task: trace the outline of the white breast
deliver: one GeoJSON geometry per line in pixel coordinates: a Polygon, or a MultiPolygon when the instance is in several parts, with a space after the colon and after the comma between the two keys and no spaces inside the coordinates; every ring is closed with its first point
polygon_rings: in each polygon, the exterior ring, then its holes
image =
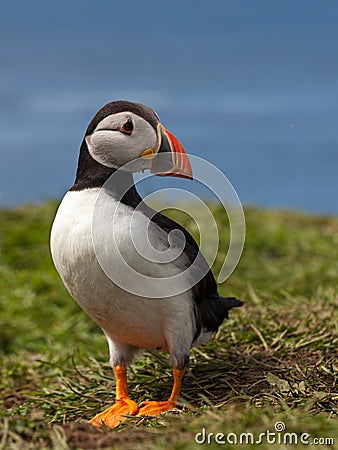
{"type": "MultiPolygon", "coordinates": [[[[116,255],[120,252],[129,265],[142,273],[146,273],[152,277],[160,277],[164,274],[175,274],[180,272],[180,268],[174,264],[161,264],[147,263],[137,252],[128,232],[128,225],[134,210],[128,206],[120,205],[114,221],[114,234],[118,249],[110,238],[112,222],[111,212],[114,208],[112,196],[102,194],[101,189],[89,189],[81,191],[71,191],[66,194],[60,206],[54,221],[51,233],[51,252],[54,263],[67,289],[76,301],[104,330],[109,337],[143,348],[167,348],[172,340],[179,336],[181,341],[190,343],[194,334],[194,316],[192,312],[191,295],[189,291],[169,298],[156,298],[156,292],[149,297],[134,295],[119,287],[110,278],[122,280],[125,274],[116,255]],[[100,254],[100,263],[109,266],[108,277],[98,261],[97,253],[100,254]],[[96,229],[93,234],[93,223],[100,224],[96,229]],[[97,202],[100,193],[99,209],[97,202]]],[[[146,235],[149,219],[139,212],[136,221],[136,236],[142,245],[142,236],[146,235]]],[[[154,233],[165,233],[154,224],[154,233]]],[[[158,241],[159,251],[163,245],[161,237],[158,241]]]]}

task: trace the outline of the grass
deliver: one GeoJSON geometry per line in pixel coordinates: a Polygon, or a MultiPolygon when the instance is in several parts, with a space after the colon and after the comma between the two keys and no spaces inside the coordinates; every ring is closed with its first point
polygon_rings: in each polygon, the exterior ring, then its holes
{"type": "MultiPolygon", "coordinates": [[[[234,295],[245,300],[245,306],[235,312],[206,346],[192,350],[190,367],[185,377],[180,410],[154,419],[129,419],[117,430],[98,431],[87,424],[87,420],[114,400],[114,381],[112,372],[107,362],[108,356],[105,340],[100,330],[77,306],[64,289],[52,265],[48,246],[49,230],[58,204],[51,202],[0,211],[0,325],[1,357],[0,418],[1,428],[0,449],[97,449],[102,448],[145,449],[191,449],[204,447],[195,441],[195,434],[206,430],[205,448],[237,448],[233,434],[253,433],[257,440],[260,432],[274,431],[275,422],[283,422],[288,433],[308,433],[310,443],[317,439],[333,438],[335,443],[321,441],[319,448],[338,448],[337,426],[338,398],[337,374],[338,260],[338,220],[334,218],[279,211],[267,211],[246,207],[247,235],[244,253],[236,272],[219,288],[223,295],[234,295]],[[228,435],[229,441],[223,446],[214,440],[217,433],[228,435]]],[[[170,392],[172,381],[166,353],[148,352],[128,371],[131,397],[139,401],[150,398],[165,399],[170,392]]],[[[211,206],[221,232],[221,244],[214,269],[218,271],[226,250],[227,230],[224,214],[217,206],[211,206]]],[[[196,237],[196,228],[186,215],[179,219],[196,237]]],[[[304,448],[309,446],[279,442],[275,448],[304,448]]],[[[272,448],[264,438],[261,449],[272,448]]],[[[170,215],[177,220],[177,213],[169,211],[170,215]]]]}

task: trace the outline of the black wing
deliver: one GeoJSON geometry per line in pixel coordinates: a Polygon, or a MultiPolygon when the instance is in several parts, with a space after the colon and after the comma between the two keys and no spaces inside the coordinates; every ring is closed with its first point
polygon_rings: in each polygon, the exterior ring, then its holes
{"type": "MultiPolygon", "coordinates": [[[[228,311],[234,307],[242,306],[243,302],[232,297],[228,298],[221,297],[218,292],[216,282],[211,270],[206,261],[199,251],[199,248],[195,240],[187,230],[179,224],[157,211],[151,218],[157,225],[168,233],[174,229],[178,229],[184,233],[186,240],[184,253],[192,264],[198,256],[199,259],[198,264],[206,266],[200,268],[206,272],[205,276],[195,284],[192,289],[192,293],[194,304],[194,312],[196,320],[196,331],[193,341],[196,341],[202,330],[216,332],[224,319],[228,317],[228,311]]],[[[153,211],[150,207],[148,212],[153,211]]]]}

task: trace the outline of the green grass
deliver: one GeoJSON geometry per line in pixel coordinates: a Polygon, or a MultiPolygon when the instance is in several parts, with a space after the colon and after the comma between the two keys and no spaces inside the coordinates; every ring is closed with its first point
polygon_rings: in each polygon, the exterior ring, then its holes
{"type": "MultiPolygon", "coordinates": [[[[245,306],[233,313],[211,342],[191,352],[191,364],[184,381],[181,410],[155,419],[130,419],[117,430],[100,432],[87,424],[87,420],[114,401],[114,381],[112,372],[107,362],[108,356],[105,340],[100,330],[77,306],[64,289],[52,265],[48,247],[49,231],[58,204],[50,203],[0,211],[0,305],[1,377],[0,398],[3,406],[0,411],[1,432],[0,449],[29,449],[168,448],[177,449],[204,448],[195,441],[195,435],[205,428],[207,433],[215,433],[205,448],[238,448],[239,444],[217,445],[213,437],[217,434],[252,432],[258,440],[259,433],[274,429],[274,423],[283,421],[288,432],[311,434],[309,439],[331,437],[335,439],[335,445],[323,444],[317,448],[338,448],[337,424],[338,400],[337,372],[338,260],[338,219],[279,211],[265,211],[254,208],[246,208],[247,235],[245,249],[238,268],[220,288],[222,295],[234,295],[245,300],[245,306]]],[[[166,353],[147,352],[129,371],[130,396],[138,401],[150,398],[165,399],[170,392],[172,381],[166,353]]],[[[211,205],[221,232],[221,245],[214,269],[217,274],[226,251],[227,233],[227,220],[217,206],[211,205]]],[[[196,228],[184,214],[179,220],[196,236],[196,228]]],[[[305,445],[275,444],[275,448],[309,448],[305,445]]],[[[255,447],[267,449],[272,447],[264,441],[255,447]]],[[[178,219],[176,212],[170,211],[171,217],[178,219]]]]}

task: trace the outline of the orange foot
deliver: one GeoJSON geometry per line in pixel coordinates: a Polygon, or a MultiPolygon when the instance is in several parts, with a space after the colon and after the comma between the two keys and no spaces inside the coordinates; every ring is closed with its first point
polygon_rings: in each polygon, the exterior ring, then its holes
{"type": "Polygon", "coordinates": [[[88,422],[91,424],[99,428],[104,424],[107,428],[114,428],[118,426],[120,422],[124,420],[126,416],[131,416],[136,415],[139,410],[138,404],[132,400],[128,397],[117,400],[114,405],[113,405],[104,411],[98,414],[92,419],[88,422]]]}
{"type": "Polygon", "coordinates": [[[158,415],[162,413],[163,412],[170,410],[176,407],[176,403],[177,402],[168,400],[169,401],[148,401],[142,402],[141,406],[137,415],[138,416],[146,416],[153,417],[158,415]]]}

